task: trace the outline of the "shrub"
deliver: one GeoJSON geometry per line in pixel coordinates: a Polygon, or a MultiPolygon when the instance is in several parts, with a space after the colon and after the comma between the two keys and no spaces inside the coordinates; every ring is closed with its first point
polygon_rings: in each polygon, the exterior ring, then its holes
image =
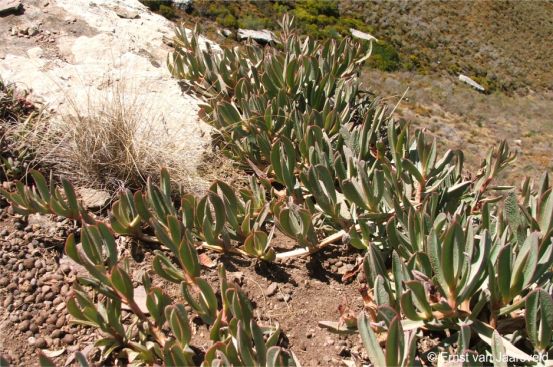
{"type": "Polygon", "coordinates": [[[268,23],[268,19],[260,17],[254,16],[247,16],[239,19],[238,18],[237,24],[239,28],[252,29],[262,29],[267,27],[268,23]]]}
{"type": "Polygon", "coordinates": [[[379,41],[374,43],[373,52],[372,56],[369,62],[369,65],[383,71],[395,71],[399,69],[401,65],[400,58],[398,53],[393,46],[383,41],[379,41]]]}
{"type": "Polygon", "coordinates": [[[172,19],[176,17],[176,15],[175,11],[172,6],[163,4],[162,3],[159,7],[159,13],[163,16],[168,19],[172,19]]]}
{"type": "Polygon", "coordinates": [[[234,16],[230,14],[227,14],[223,16],[222,15],[217,17],[216,21],[222,26],[228,28],[237,28],[238,26],[238,22],[234,16]]]}
{"type": "Polygon", "coordinates": [[[140,0],[141,3],[147,6],[150,10],[155,11],[159,11],[160,7],[164,2],[163,0],[140,0]]]}

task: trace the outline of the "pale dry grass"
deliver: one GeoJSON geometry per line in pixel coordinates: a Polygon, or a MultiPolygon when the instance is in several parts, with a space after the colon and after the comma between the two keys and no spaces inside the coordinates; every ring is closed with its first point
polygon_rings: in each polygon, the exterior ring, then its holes
{"type": "Polygon", "coordinates": [[[186,154],[177,148],[176,140],[180,138],[178,133],[171,136],[161,136],[165,130],[163,118],[153,113],[146,102],[138,97],[124,82],[113,83],[99,98],[97,92],[93,98],[90,93],[85,104],[69,97],[66,102],[66,111],[49,118],[26,122],[13,129],[10,135],[15,136],[22,143],[32,147],[36,159],[41,166],[52,170],[55,176],[64,176],[79,186],[103,189],[114,192],[122,188],[136,189],[143,187],[149,177],[156,182],[162,166],[169,170],[174,181],[187,191],[199,192],[205,189],[205,185],[195,172],[190,172],[186,154]]]}

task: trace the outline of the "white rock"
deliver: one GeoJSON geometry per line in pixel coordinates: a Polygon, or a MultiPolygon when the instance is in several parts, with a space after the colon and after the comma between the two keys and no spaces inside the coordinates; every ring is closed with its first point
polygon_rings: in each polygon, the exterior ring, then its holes
{"type": "Polygon", "coordinates": [[[465,75],[461,74],[459,76],[459,80],[467,84],[480,91],[485,91],[485,88],[469,77],[465,75]]]}
{"type": "Polygon", "coordinates": [[[350,31],[353,37],[365,40],[372,41],[378,41],[375,37],[368,33],[363,32],[352,28],[350,28],[350,31]]]}
{"type": "Polygon", "coordinates": [[[37,59],[41,58],[43,54],[43,50],[42,48],[37,46],[38,47],[34,47],[28,50],[27,51],[27,55],[32,59],[37,59]]]}
{"type": "Polygon", "coordinates": [[[229,29],[222,29],[221,34],[225,37],[229,37],[233,36],[233,32],[229,29]]]}
{"type": "MultiPolygon", "coordinates": [[[[139,309],[145,314],[149,314],[149,311],[146,304],[147,296],[147,294],[144,287],[143,286],[139,286],[135,288],[134,289],[134,300],[139,309]]],[[[126,310],[131,310],[129,306],[126,304],[122,304],[122,308],[126,310]]]]}
{"type": "Polygon", "coordinates": [[[139,18],[139,13],[137,10],[117,5],[115,5],[110,8],[121,18],[128,19],[134,19],[139,18]]]}
{"type": "Polygon", "coordinates": [[[273,41],[273,33],[268,30],[256,30],[242,29],[238,29],[237,33],[237,37],[238,41],[246,40],[246,39],[250,38],[260,43],[264,44],[269,43],[273,41]]]}
{"type": "Polygon", "coordinates": [[[107,204],[111,198],[111,196],[107,191],[97,190],[89,188],[80,188],[77,190],[81,199],[82,205],[86,208],[94,210],[103,208],[107,204]]]}

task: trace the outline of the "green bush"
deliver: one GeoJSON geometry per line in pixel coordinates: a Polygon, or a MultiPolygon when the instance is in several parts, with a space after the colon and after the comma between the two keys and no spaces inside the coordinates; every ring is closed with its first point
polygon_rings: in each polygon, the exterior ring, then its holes
{"type": "Polygon", "coordinates": [[[159,11],[160,7],[164,2],[161,0],[140,0],[141,3],[147,6],[150,10],[155,11],[159,11]]]}
{"type": "Polygon", "coordinates": [[[267,18],[258,17],[254,16],[247,16],[242,18],[238,19],[237,24],[239,28],[252,29],[260,29],[267,28],[269,21],[267,18]]]}
{"type": "Polygon", "coordinates": [[[217,23],[224,27],[229,28],[237,28],[238,26],[238,22],[235,17],[231,14],[227,14],[225,15],[221,15],[216,18],[217,23]]]}
{"type": "Polygon", "coordinates": [[[162,3],[159,7],[159,13],[163,16],[168,19],[172,19],[176,17],[176,15],[175,11],[172,6],[163,4],[162,3]]]}
{"type": "Polygon", "coordinates": [[[400,57],[397,51],[393,46],[388,43],[382,41],[378,41],[373,43],[373,53],[371,58],[369,62],[369,65],[383,71],[395,71],[399,69],[401,65],[400,57]]]}

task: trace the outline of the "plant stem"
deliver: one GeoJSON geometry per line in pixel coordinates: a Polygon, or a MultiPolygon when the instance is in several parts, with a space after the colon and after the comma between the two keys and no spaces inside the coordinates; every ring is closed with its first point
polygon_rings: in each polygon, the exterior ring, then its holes
{"type": "Polygon", "coordinates": [[[309,255],[319,251],[331,244],[341,239],[347,232],[343,230],[341,230],[327,237],[321,241],[318,245],[310,247],[304,247],[295,249],[287,252],[277,253],[276,258],[279,259],[309,255]]]}

